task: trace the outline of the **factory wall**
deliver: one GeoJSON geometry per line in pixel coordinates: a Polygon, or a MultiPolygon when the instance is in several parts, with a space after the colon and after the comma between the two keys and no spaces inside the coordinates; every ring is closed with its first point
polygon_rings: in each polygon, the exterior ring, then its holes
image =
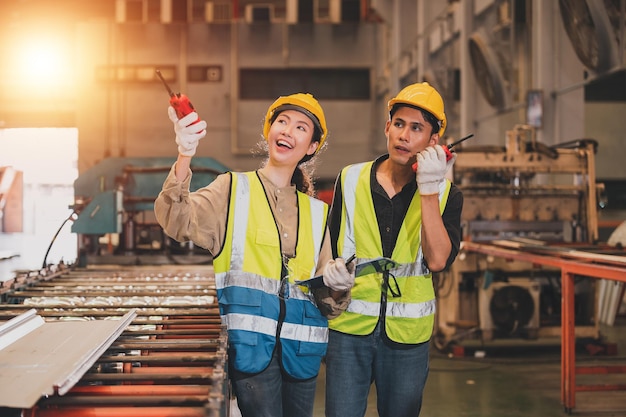
{"type": "Polygon", "coordinates": [[[626,164],[624,164],[624,158],[626,155],[626,149],[624,148],[626,125],[623,115],[626,115],[626,103],[604,102],[598,103],[597,102],[585,104],[585,126],[584,137],[597,139],[598,143],[596,177],[600,179],[622,179],[626,178],[626,164]]]}
{"type": "MultiPolygon", "coordinates": [[[[373,63],[376,58],[376,26],[368,24],[342,25],[316,24],[220,24],[192,23],[185,26],[173,24],[118,24],[106,22],[89,22],[79,25],[77,36],[82,78],[76,109],[76,119],[79,130],[79,170],[83,172],[101,159],[111,156],[140,157],[176,156],[176,148],[172,126],[167,116],[168,95],[160,81],[142,82],[106,82],[97,79],[97,70],[108,67],[121,68],[137,66],[176,68],[176,80],[169,86],[175,91],[188,95],[200,116],[208,122],[207,135],[200,143],[197,155],[212,157],[234,170],[256,169],[263,160],[252,152],[261,140],[263,118],[272,100],[240,100],[238,70],[252,68],[364,68],[373,70],[373,63]],[[186,78],[186,68],[193,65],[217,67],[222,75],[213,81],[189,82],[186,78]]],[[[333,178],[344,164],[371,158],[375,153],[370,145],[374,137],[383,137],[382,132],[374,132],[370,120],[374,108],[369,100],[320,100],[325,112],[330,132],[327,149],[318,168],[319,177],[333,178]]]]}
{"type": "MultiPolygon", "coordinates": [[[[607,16],[613,23],[615,34],[610,40],[613,45],[599,43],[597,54],[609,55],[608,50],[613,49],[609,64],[603,68],[589,68],[577,55],[577,51],[588,45],[576,45],[566,31],[564,10],[569,8],[568,2],[560,9],[559,2],[474,0],[450,3],[417,2],[417,10],[409,8],[409,13],[399,13],[395,19],[400,25],[397,50],[399,80],[406,74],[415,74],[434,83],[444,95],[449,122],[449,134],[459,137],[471,132],[476,135],[471,144],[504,146],[506,134],[514,125],[527,123],[527,92],[541,91],[543,102],[542,124],[536,128],[537,139],[549,146],[585,137],[598,140],[597,178],[624,178],[626,168],[619,162],[614,150],[621,146],[626,121],[622,116],[625,102],[623,46],[614,40],[619,38],[619,20],[615,20],[617,10],[607,8],[607,16]],[[477,40],[487,61],[485,66],[477,65],[468,51],[470,43],[477,40]],[[494,90],[501,89],[501,100],[489,101],[481,85],[486,79],[494,90]],[[455,78],[450,76],[451,71],[459,71],[455,78]]],[[[602,38],[594,39],[594,31],[580,23],[580,42],[601,42],[602,38]]],[[[394,4],[380,0],[378,4],[394,4]]]]}
{"type": "MultiPolygon", "coordinates": [[[[75,44],[66,61],[71,64],[72,78],[45,89],[17,79],[11,58],[0,64],[0,127],[77,127],[79,132],[79,170],[80,174],[106,157],[151,157],[176,156],[172,128],[166,114],[168,95],[151,71],[147,82],[103,82],[102,69],[132,67],[171,67],[177,72],[171,88],[187,94],[209,126],[207,137],[200,142],[199,155],[213,157],[229,167],[238,170],[255,169],[262,161],[250,152],[260,140],[262,118],[271,100],[240,100],[239,70],[253,68],[363,68],[370,71],[370,100],[320,100],[326,111],[330,133],[327,152],[322,154],[317,174],[329,180],[346,164],[371,158],[385,151],[384,127],[387,100],[407,83],[428,80],[443,93],[449,122],[448,135],[456,138],[474,132],[475,137],[469,145],[503,145],[507,130],[525,121],[526,94],[530,89],[543,91],[543,124],[537,131],[537,138],[548,145],[584,137],[602,137],[598,157],[599,177],[623,178],[625,168],[608,149],[619,149],[626,121],[622,116],[624,100],[585,102],[585,85],[608,71],[624,71],[623,50],[610,70],[597,71],[587,68],[576,55],[556,1],[480,0],[437,2],[422,0],[374,0],[368,2],[367,19],[346,23],[285,23],[284,19],[273,23],[248,23],[241,16],[235,21],[212,23],[195,20],[186,24],[151,22],[117,23],[111,18],[47,21],[75,44]],[[474,66],[468,46],[476,34],[486,49],[498,57],[493,83],[502,90],[501,99],[495,104],[486,99],[481,87],[482,72],[474,66]],[[214,66],[219,69],[217,79],[204,82],[189,82],[186,69],[191,66],[214,66]]],[[[28,25],[9,22],[2,27],[2,55],[9,57],[20,49],[20,42],[36,32],[44,33],[44,25],[33,31],[28,25]]],[[[285,2],[271,1],[278,6],[285,10],[285,2]]]]}

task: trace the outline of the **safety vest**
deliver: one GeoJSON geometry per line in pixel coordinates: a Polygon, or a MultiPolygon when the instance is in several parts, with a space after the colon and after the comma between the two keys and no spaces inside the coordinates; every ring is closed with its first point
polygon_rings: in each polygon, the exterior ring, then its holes
{"type": "MultiPolygon", "coordinates": [[[[375,273],[357,278],[352,289],[352,299],[347,309],[338,317],[329,321],[329,327],[340,332],[356,335],[368,335],[375,329],[381,315],[384,316],[386,333],[389,338],[398,343],[415,344],[430,340],[434,323],[435,297],[431,273],[423,262],[423,255],[420,241],[421,217],[421,200],[419,193],[415,193],[402,223],[392,257],[400,265],[389,271],[389,284],[393,290],[399,289],[401,295],[395,298],[388,289],[386,297],[380,297],[384,287],[384,273],[375,273]],[[388,300],[381,305],[383,299],[388,300]]],[[[342,188],[342,220],[337,245],[339,255],[344,257],[356,253],[358,263],[372,259],[383,255],[381,238],[374,208],[370,183],[370,177],[373,161],[345,167],[342,171],[340,180],[342,188]]],[[[439,190],[440,212],[444,211],[451,183],[447,180],[442,182],[439,190]]]]}
{"type": "Polygon", "coordinates": [[[224,246],[213,262],[216,276],[216,283],[221,319],[228,329],[229,345],[229,360],[237,370],[247,373],[257,373],[263,371],[269,364],[279,339],[283,369],[295,379],[308,379],[316,376],[327,347],[328,331],[328,322],[315,305],[312,296],[305,287],[294,285],[293,281],[307,279],[314,276],[325,232],[328,210],[328,205],[297,191],[298,211],[298,232],[295,258],[290,259],[285,266],[283,262],[279,232],[263,186],[256,172],[232,173],[230,202],[224,246]],[[289,275],[281,274],[284,266],[289,275]]]}

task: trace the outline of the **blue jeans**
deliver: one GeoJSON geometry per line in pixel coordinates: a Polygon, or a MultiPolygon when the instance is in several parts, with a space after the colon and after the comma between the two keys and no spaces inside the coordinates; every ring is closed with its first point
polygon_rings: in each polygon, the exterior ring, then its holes
{"type": "Polygon", "coordinates": [[[368,394],[373,381],[376,388],[378,413],[380,417],[419,417],[422,401],[422,396],[429,370],[429,342],[416,345],[404,345],[391,342],[382,334],[379,324],[371,335],[363,336],[354,336],[330,330],[326,362],[326,417],[363,417],[366,413],[368,394]]]}
{"type": "Polygon", "coordinates": [[[305,380],[294,380],[282,372],[279,357],[275,352],[267,369],[257,374],[245,374],[232,369],[229,371],[232,385],[242,417],[312,417],[316,387],[316,378],[305,380]]]}

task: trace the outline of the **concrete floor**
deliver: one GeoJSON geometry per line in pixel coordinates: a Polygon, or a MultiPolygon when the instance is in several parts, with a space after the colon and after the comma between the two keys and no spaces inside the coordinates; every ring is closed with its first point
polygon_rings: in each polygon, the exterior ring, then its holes
{"type": "MultiPolygon", "coordinates": [[[[567,416],[560,400],[560,342],[557,338],[553,340],[526,341],[522,340],[500,343],[491,342],[479,348],[486,353],[484,359],[468,355],[473,352],[472,343],[466,342],[466,355],[462,357],[446,355],[433,349],[431,356],[431,370],[425,391],[421,417],[520,417],[525,416],[548,417],[560,417],[567,416]]],[[[626,417],[626,392],[622,391],[580,392],[576,394],[576,406],[571,413],[576,416],[626,417]]],[[[619,317],[614,327],[601,326],[600,330],[603,342],[617,345],[617,354],[608,355],[596,354],[591,356],[584,341],[579,341],[577,348],[577,365],[626,365],[626,317],[619,317]]],[[[626,374],[606,376],[577,376],[577,384],[601,384],[612,383],[626,385],[626,374]]],[[[315,410],[315,417],[324,417],[324,370],[323,366],[318,382],[315,410]]],[[[372,388],[365,417],[377,417],[375,388],[372,388]]]]}

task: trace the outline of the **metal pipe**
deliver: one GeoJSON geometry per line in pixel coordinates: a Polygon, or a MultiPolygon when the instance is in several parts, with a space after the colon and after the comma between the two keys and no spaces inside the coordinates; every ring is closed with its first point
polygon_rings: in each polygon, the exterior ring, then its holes
{"type": "Polygon", "coordinates": [[[177,366],[179,367],[140,366],[138,367],[132,367],[132,374],[155,375],[165,377],[173,375],[182,377],[185,376],[197,376],[199,373],[203,375],[212,375],[213,368],[207,367],[185,367],[177,366]]]}
{"type": "Polygon", "coordinates": [[[87,416],[94,417],[126,417],[130,416],[137,417],[207,417],[205,407],[113,407],[100,407],[96,408],[90,407],[71,407],[73,408],[53,409],[38,409],[25,416],[32,417],[83,417],[87,416]]]}
{"type": "Polygon", "coordinates": [[[181,353],[177,354],[175,353],[167,353],[144,355],[111,356],[103,356],[98,359],[97,363],[103,364],[106,363],[130,363],[141,362],[142,364],[147,363],[172,362],[176,361],[180,363],[213,363],[220,359],[217,355],[213,354],[189,353],[181,353]]]}
{"type": "Polygon", "coordinates": [[[148,340],[133,342],[129,341],[121,342],[116,342],[111,346],[110,350],[163,350],[174,349],[197,350],[201,350],[219,347],[219,341],[209,341],[199,340],[195,342],[187,342],[189,341],[182,342],[170,341],[148,340]]]}
{"type": "Polygon", "coordinates": [[[190,395],[186,394],[176,395],[168,395],[160,394],[158,395],[147,395],[143,396],[135,395],[111,396],[91,395],[51,397],[41,402],[40,407],[57,406],[69,406],[74,407],[87,405],[93,408],[100,406],[123,405],[131,405],[136,407],[151,406],[160,406],[164,405],[171,406],[202,406],[207,400],[208,395],[190,395]]]}
{"type": "Polygon", "coordinates": [[[125,381],[131,382],[148,381],[161,383],[166,382],[174,383],[174,382],[190,384],[206,384],[212,382],[213,378],[212,372],[196,374],[190,373],[184,375],[176,374],[156,374],[136,373],[133,371],[129,372],[112,374],[87,374],[83,376],[82,381],[87,382],[116,382],[114,383],[125,381]]]}
{"type": "Polygon", "coordinates": [[[77,396],[85,394],[90,395],[101,395],[105,394],[110,395],[173,395],[208,395],[210,390],[209,386],[171,385],[127,385],[95,386],[77,386],[68,392],[67,396],[77,396]]]}

